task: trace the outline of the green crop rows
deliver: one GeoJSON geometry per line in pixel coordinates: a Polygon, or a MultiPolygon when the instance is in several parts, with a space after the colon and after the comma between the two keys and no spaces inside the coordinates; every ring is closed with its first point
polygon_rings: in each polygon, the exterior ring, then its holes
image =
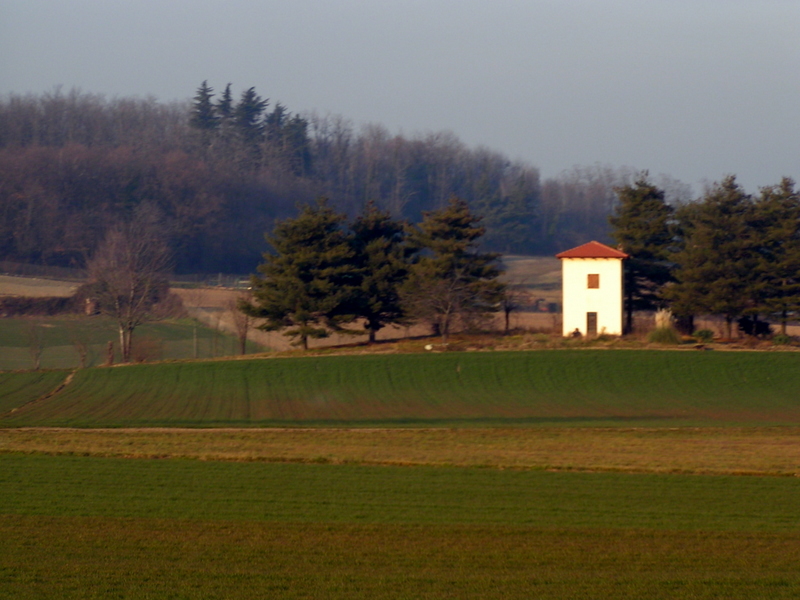
{"type": "Polygon", "coordinates": [[[785,424],[800,421],[800,353],[564,350],[560,351],[341,356],[217,362],[171,363],[78,371],[71,385],[48,401],[26,406],[1,420],[2,425],[127,426],[173,425],[184,426],[330,424],[442,424],[497,423],[694,424],[698,423],[785,424]]]}
{"type": "Polygon", "coordinates": [[[62,371],[40,371],[36,372],[10,373],[0,373],[0,415],[31,401],[39,398],[56,389],[67,377],[67,373],[62,371]]]}
{"type": "Polygon", "coordinates": [[[0,455],[0,597],[123,598],[539,598],[793,598],[800,592],[800,525],[796,514],[800,483],[794,478],[717,477],[534,472],[481,469],[340,466],[0,455]]]}
{"type": "MultiPolygon", "coordinates": [[[[43,317],[30,319],[12,318],[0,320],[0,370],[12,370],[31,369],[33,365],[31,354],[31,326],[35,326],[39,333],[39,342],[41,346],[41,367],[46,368],[74,368],[80,366],[80,357],[76,345],[81,344],[86,348],[86,364],[99,365],[106,363],[108,342],[114,342],[119,361],[119,333],[114,321],[105,317],[80,318],[58,317],[43,317]]],[[[134,344],[146,344],[150,349],[146,360],[167,359],[189,359],[195,356],[195,349],[199,358],[239,354],[238,341],[232,336],[187,319],[147,323],[137,328],[134,338],[134,344]]],[[[261,350],[256,344],[248,343],[248,351],[253,352],[261,350]]]]}

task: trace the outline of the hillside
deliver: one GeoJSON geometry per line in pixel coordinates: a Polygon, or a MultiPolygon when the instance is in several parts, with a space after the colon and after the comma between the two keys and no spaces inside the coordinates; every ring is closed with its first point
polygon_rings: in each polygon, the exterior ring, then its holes
{"type": "Polygon", "coordinates": [[[333,356],[205,362],[170,363],[79,370],[71,384],[51,399],[23,406],[21,395],[17,395],[19,410],[0,419],[2,426],[54,426],[103,427],[133,426],[394,425],[501,424],[648,424],[673,425],[702,423],[793,424],[800,422],[800,356],[796,353],[561,350],[553,351],[333,356]]]}

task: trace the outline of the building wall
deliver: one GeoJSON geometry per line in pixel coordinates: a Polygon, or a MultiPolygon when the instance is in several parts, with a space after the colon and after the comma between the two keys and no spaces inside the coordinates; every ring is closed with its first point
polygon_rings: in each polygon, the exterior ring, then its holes
{"type": "Polygon", "coordinates": [[[604,333],[621,336],[623,327],[623,295],[622,260],[611,258],[562,258],[563,321],[563,335],[568,336],[578,329],[583,336],[587,335],[587,312],[597,312],[597,334],[604,333]],[[588,274],[599,274],[599,289],[588,289],[588,274]]]}

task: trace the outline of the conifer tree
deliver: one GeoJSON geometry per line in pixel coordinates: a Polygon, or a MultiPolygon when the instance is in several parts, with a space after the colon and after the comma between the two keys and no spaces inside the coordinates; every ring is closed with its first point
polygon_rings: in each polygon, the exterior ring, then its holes
{"type": "Polygon", "coordinates": [[[422,252],[403,290],[410,316],[424,319],[432,324],[435,333],[447,337],[455,319],[459,318],[464,325],[468,326],[488,313],[497,311],[504,287],[498,280],[500,272],[497,262],[499,255],[495,253],[479,252],[478,241],[486,230],[478,225],[482,218],[472,214],[466,202],[453,196],[445,208],[437,211],[425,212],[423,220],[410,236],[412,246],[422,252]]]}
{"type": "Polygon", "coordinates": [[[670,280],[669,252],[672,239],[670,224],[672,209],[665,201],[665,192],[649,182],[644,171],[633,184],[614,189],[619,200],[614,214],[608,218],[612,228],[611,235],[621,250],[630,255],[625,265],[625,294],[626,332],[632,331],[633,314],[634,310],[649,310],[658,304],[661,287],[670,280]]]}
{"type": "Polygon", "coordinates": [[[758,240],[758,254],[756,290],[759,312],[778,316],[781,324],[781,332],[785,335],[789,313],[800,310],[800,193],[794,189],[794,181],[784,177],[780,184],[763,188],[755,206],[754,234],[758,240]]]}
{"type": "Polygon", "coordinates": [[[215,130],[219,123],[215,107],[212,101],[214,95],[213,88],[207,85],[207,81],[203,81],[195,95],[192,106],[189,121],[190,125],[199,130],[205,132],[209,132],[215,130]]]}
{"type": "Polygon", "coordinates": [[[262,138],[264,131],[264,124],[262,116],[268,104],[268,100],[262,99],[256,92],[254,87],[251,87],[243,92],[240,99],[235,108],[233,114],[236,127],[242,139],[246,144],[253,145],[257,144],[262,138]]]}
{"type": "Polygon", "coordinates": [[[752,235],[753,205],[751,197],[744,192],[732,175],[708,190],[702,201],[682,207],[677,213],[683,235],[682,249],[673,257],[678,266],[674,273],[676,282],[665,289],[665,295],[671,302],[673,312],[682,316],[701,314],[717,314],[725,317],[727,337],[732,337],[732,322],[753,306],[754,276],[758,264],[756,242],[752,235]]]}
{"type": "Polygon", "coordinates": [[[366,207],[364,213],[356,218],[352,225],[356,264],[360,273],[355,312],[364,320],[364,327],[368,334],[370,343],[374,343],[376,332],[388,324],[404,322],[405,313],[401,300],[400,289],[408,276],[412,251],[405,242],[405,229],[403,224],[392,219],[390,213],[379,210],[375,204],[371,202],[366,207]]]}
{"type": "Polygon", "coordinates": [[[275,253],[264,253],[265,262],[257,268],[262,275],[252,277],[253,303],[242,303],[241,309],[254,318],[264,319],[261,329],[270,331],[288,328],[283,335],[296,339],[295,343],[307,350],[309,338],[316,339],[328,337],[332,330],[340,330],[342,325],[355,319],[352,310],[357,274],[351,237],[342,227],[345,217],[335,212],[323,198],[315,204],[304,207],[298,217],[279,221],[267,239],[275,253]]]}
{"type": "Polygon", "coordinates": [[[231,89],[231,83],[228,83],[225,89],[216,105],[216,113],[222,123],[225,123],[231,119],[233,115],[233,99],[231,89]]]}

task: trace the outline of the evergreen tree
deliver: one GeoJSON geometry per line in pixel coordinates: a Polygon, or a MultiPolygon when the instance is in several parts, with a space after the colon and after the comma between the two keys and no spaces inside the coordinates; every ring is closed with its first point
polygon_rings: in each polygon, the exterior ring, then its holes
{"type": "Polygon", "coordinates": [[[212,101],[213,95],[213,89],[207,85],[207,81],[203,81],[196,93],[193,102],[190,114],[189,122],[191,126],[203,132],[209,132],[215,130],[219,124],[219,120],[217,116],[215,107],[212,101]]]}
{"type": "Polygon", "coordinates": [[[472,214],[464,200],[453,197],[444,209],[424,213],[423,221],[411,234],[411,245],[423,253],[412,270],[408,281],[404,287],[404,295],[410,316],[427,320],[433,325],[434,333],[447,337],[456,317],[468,328],[486,314],[497,310],[504,287],[498,280],[500,272],[497,262],[499,255],[495,253],[483,253],[478,251],[478,240],[486,231],[478,224],[482,218],[472,214]]]}
{"type": "Polygon", "coordinates": [[[402,223],[392,219],[389,213],[379,210],[374,203],[369,202],[364,213],[356,218],[352,226],[354,235],[355,261],[360,273],[355,313],[365,320],[364,327],[368,333],[370,344],[375,341],[376,332],[388,324],[403,322],[405,316],[400,295],[400,288],[408,277],[411,251],[405,242],[405,229],[402,223]]]}
{"type": "Polygon", "coordinates": [[[221,97],[216,105],[216,113],[223,124],[231,120],[233,116],[233,101],[230,82],[228,83],[221,97]]]}
{"type": "Polygon", "coordinates": [[[297,344],[307,350],[309,338],[317,339],[327,337],[331,330],[341,330],[341,325],[354,319],[352,312],[356,284],[358,279],[351,236],[341,227],[346,217],[335,212],[322,198],[314,205],[304,207],[298,217],[279,221],[267,240],[275,252],[264,254],[265,262],[257,268],[262,275],[252,277],[253,293],[253,304],[243,303],[240,308],[252,317],[266,320],[259,328],[267,331],[289,328],[283,334],[295,339],[297,344]]]}
{"type": "Polygon", "coordinates": [[[682,207],[677,213],[683,238],[682,249],[673,257],[678,266],[674,273],[676,282],[665,289],[665,296],[670,300],[673,312],[680,316],[700,314],[717,314],[725,317],[727,336],[731,338],[733,321],[754,306],[752,300],[755,294],[754,276],[758,264],[757,247],[752,235],[753,204],[751,197],[744,192],[733,176],[729,176],[706,193],[702,201],[682,207]]]}
{"type": "Polygon", "coordinates": [[[267,137],[271,142],[278,143],[282,136],[282,132],[288,118],[288,112],[284,106],[279,102],[275,104],[273,109],[264,119],[267,137]]]}
{"type": "Polygon", "coordinates": [[[611,237],[617,242],[619,249],[631,256],[625,263],[625,292],[626,332],[632,331],[633,315],[634,310],[650,310],[658,304],[661,287],[670,280],[669,251],[673,239],[669,224],[673,210],[665,201],[665,193],[647,180],[647,172],[643,172],[633,184],[615,188],[619,201],[614,214],[608,218],[612,228],[611,237]]]}
{"type": "Polygon", "coordinates": [[[289,169],[295,176],[305,176],[310,172],[312,163],[311,158],[311,144],[308,135],[308,121],[298,115],[294,115],[285,125],[283,129],[283,139],[284,153],[287,159],[289,169]]]}
{"type": "Polygon", "coordinates": [[[483,241],[485,245],[501,250],[505,253],[522,253],[532,247],[532,226],[534,219],[536,198],[535,189],[525,179],[525,173],[519,173],[504,185],[493,185],[485,174],[478,182],[475,189],[477,199],[473,204],[477,212],[483,216],[482,222],[487,232],[483,241]]]}
{"type": "Polygon", "coordinates": [[[245,143],[252,146],[260,142],[264,131],[264,124],[262,118],[263,113],[268,105],[268,100],[262,99],[256,92],[254,87],[251,87],[242,93],[240,100],[235,107],[233,115],[235,124],[241,138],[245,143]]]}
{"type": "Polygon", "coordinates": [[[779,185],[763,188],[755,207],[755,233],[758,241],[758,256],[756,290],[759,312],[771,315],[777,315],[781,323],[781,332],[785,334],[789,313],[800,310],[800,193],[794,189],[794,181],[785,177],[779,185]]]}

